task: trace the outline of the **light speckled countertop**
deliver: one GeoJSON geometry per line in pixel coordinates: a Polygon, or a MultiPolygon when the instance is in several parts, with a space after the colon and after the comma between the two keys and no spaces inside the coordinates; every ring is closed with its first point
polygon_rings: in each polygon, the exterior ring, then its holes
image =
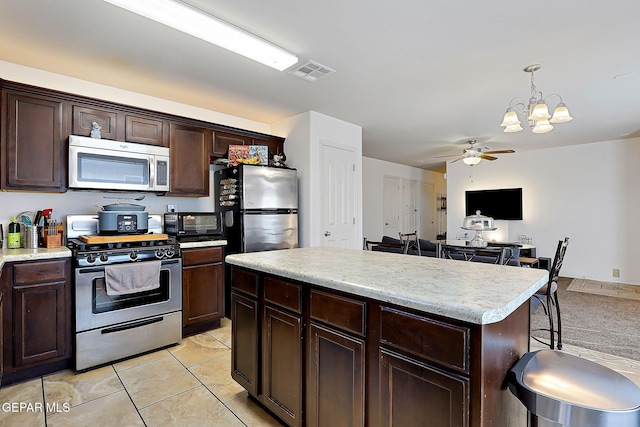
{"type": "Polygon", "coordinates": [[[71,257],[71,251],[65,246],[57,248],[46,248],[28,249],[24,248],[18,249],[4,249],[0,250],[0,270],[6,262],[28,261],[55,258],[71,257]]]}
{"type": "Polygon", "coordinates": [[[362,250],[319,247],[229,255],[225,258],[227,263],[295,280],[345,292],[476,324],[488,324],[501,321],[526,301],[549,280],[546,270],[468,262],[362,250]]]}
{"type": "Polygon", "coordinates": [[[203,240],[205,241],[185,242],[180,242],[180,249],[199,248],[203,247],[224,246],[228,245],[226,240],[203,240]]]}

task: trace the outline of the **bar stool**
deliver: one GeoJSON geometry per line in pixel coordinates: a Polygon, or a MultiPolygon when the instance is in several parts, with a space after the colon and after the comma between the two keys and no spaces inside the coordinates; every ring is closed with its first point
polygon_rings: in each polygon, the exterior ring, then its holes
{"type": "Polygon", "coordinates": [[[538,417],[569,427],[640,427],[640,387],[619,373],[598,364],[569,354],[554,350],[541,350],[534,352],[526,353],[513,367],[508,374],[508,385],[510,390],[527,408],[531,415],[531,426],[538,426],[538,417]]]}

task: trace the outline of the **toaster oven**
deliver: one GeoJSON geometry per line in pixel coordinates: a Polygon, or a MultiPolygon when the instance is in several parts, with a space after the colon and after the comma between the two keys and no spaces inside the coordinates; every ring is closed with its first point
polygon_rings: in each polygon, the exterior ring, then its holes
{"type": "Polygon", "coordinates": [[[164,214],[164,230],[166,234],[175,236],[182,241],[211,239],[221,237],[223,233],[222,217],[220,212],[173,212],[164,214]]]}

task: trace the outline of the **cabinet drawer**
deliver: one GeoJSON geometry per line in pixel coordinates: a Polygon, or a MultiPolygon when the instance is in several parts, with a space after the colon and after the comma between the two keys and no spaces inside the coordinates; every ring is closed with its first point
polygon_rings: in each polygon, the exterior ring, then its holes
{"type": "Polygon", "coordinates": [[[183,250],[182,254],[183,256],[183,266],[187,266],[194,265],[211,263],[222,262],[222,251],[223,251],[221,247],[211,247],[213,248],[191,249],[183,250]]]}
{"type": "Polygon", "coordinates": [[[18,264],[14,265],[14,284],[18,285],[25,284],[46,282],[61,281],[65,281],[66,265],[67,260],[56,260],[54,261],[41,261],[34,263],[18,264]]]}
{"type": "Polygon", "coordinates": [[[300,314],[302,309],[301,292],[301,287],[299,285],[268,277],[264,279],[264,297],[266,301],[273,303],[292,310],[300,314]]]}
{"type": "Polygon", "coordinates": [[[231,274],[231,285],[233,289],[236,289],[256,297],[258,296],[258,275],[255,273],[240,269],[236,268],[233,268],[231,274]]]}
{"type": "Polygon", "coordinates": [[[408,352],[421,357],[468,373],[469,369],[470,335],[470,328],[452,325],[382,306],[381,311],[380,339],[382,343],[408,352]]]}
{"type": "Polygon", "coordinates": [[[330,294],[312,289],[310,303],[310,314],[312,319],[321,321],[336,327],[342,329],[361,335],[365,335],[365,325],[366,303],[340,296],[330,294]]]}

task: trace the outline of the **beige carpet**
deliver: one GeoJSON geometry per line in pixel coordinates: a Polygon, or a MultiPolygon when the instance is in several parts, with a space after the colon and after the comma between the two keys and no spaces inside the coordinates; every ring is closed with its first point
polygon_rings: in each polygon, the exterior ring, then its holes
{"type": "Polygon", "coordinates": [[[619,298],[624,298],[629,299],[640,300],[640,286],[591,280],[587,279],[573,279],[567,290],[572,291],[619,298]]]}
{"type": "MultiPolygon", "coordinates": [[[[617,296],[588,293],[581,291],[569,291],[568,288],[573,279],[561,277],[558,283],[558,295],[561,307],[563,339],[564,343],[640,361],[640,299],[633,299],[617,296]]],[[[532,329],[548,327],[548,320],[542,308],[538,307],[531,315],[532,329]]],[[[533,331],[532,335],[548,340],[548,332],[538,331],[533,331]]]]}

